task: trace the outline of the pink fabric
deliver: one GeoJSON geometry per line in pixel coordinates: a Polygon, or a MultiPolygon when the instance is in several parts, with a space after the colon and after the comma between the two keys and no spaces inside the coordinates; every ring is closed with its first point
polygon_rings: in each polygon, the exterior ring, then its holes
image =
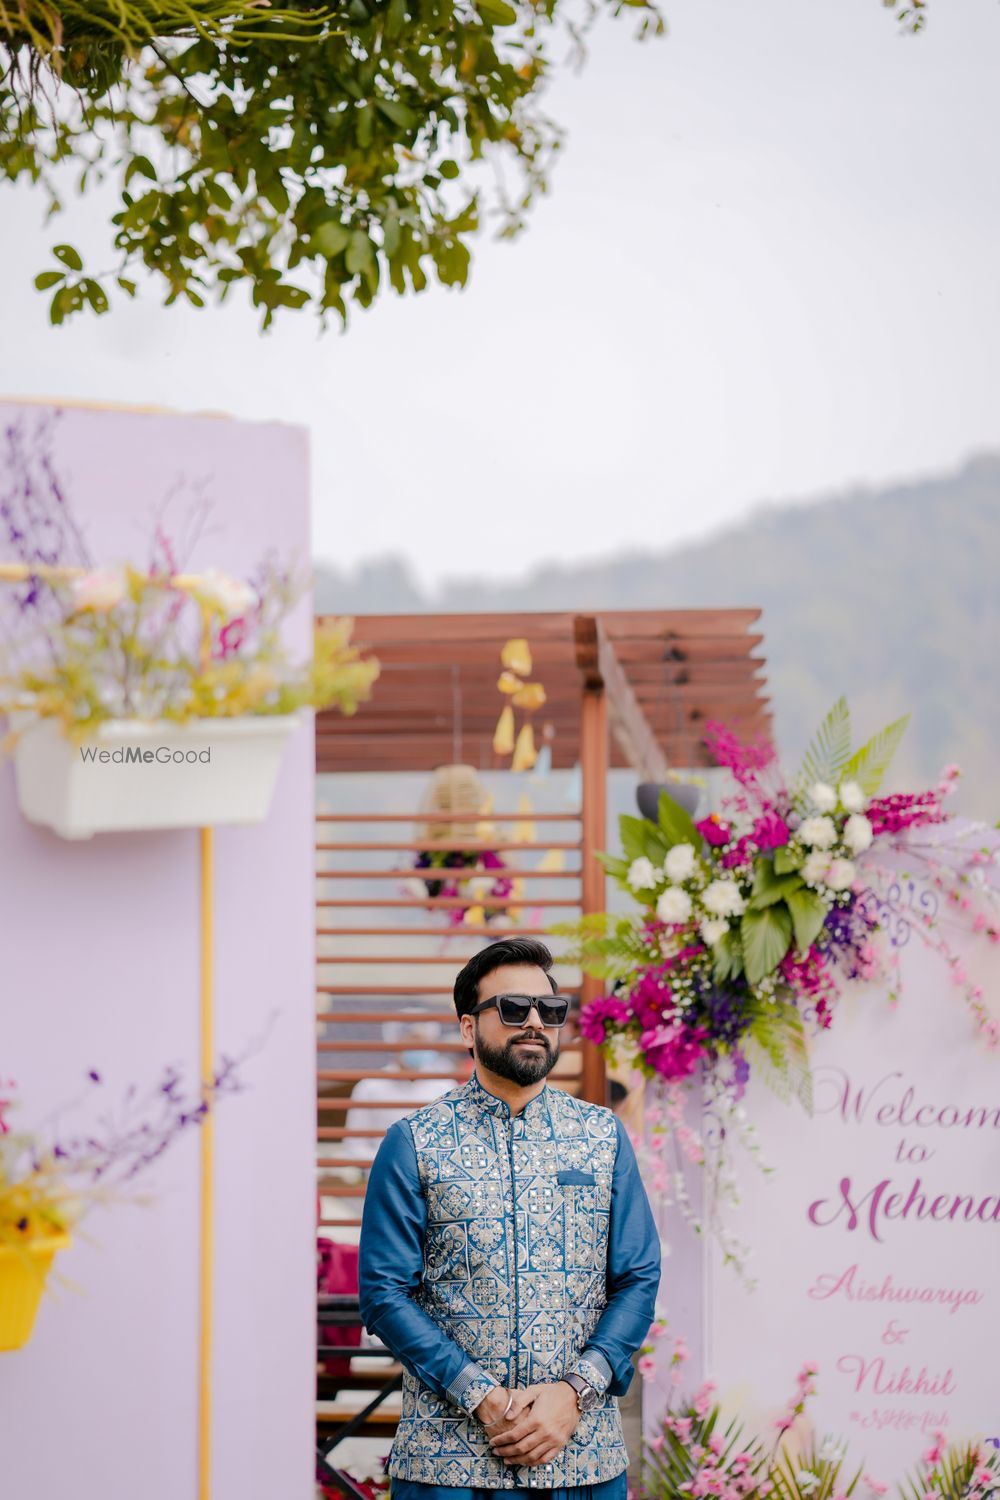
{"type": "MultiPolygon", "coordinates": [[[[317,1240],[318,1262],[318,1294],[345,1293],[357,1293],[359,1289],[358,1265],[359,1246],[338,1244],[324,1236],[317,1240]]],[[[361,1345],[361,1324],[353,1326],[322,1325],[318,1327],[318,1339],[321,1344],[354,1347],[361,1345]]],[[[319,1364],[326,1375],[350,1375],[350,1359],[322,1359],[319,1364]]]]}

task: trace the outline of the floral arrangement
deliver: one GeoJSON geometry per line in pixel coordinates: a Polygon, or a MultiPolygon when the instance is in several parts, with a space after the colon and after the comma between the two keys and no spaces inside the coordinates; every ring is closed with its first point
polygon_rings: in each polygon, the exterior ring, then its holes
{"type": "MultiPolygon", "coordinates": [[[[793,1443],[789,1439],[815,1390],[816,1365],[806,1362],[798,1374],[794,1393],[776,1422],[773,1442],[747,1436],[736,1420],[724,1425],[712,1382],[706,1382],[693,1398],[667,1408],[659,1432],[646,1447],[639,1478],[631,1483],[630,1500],[767,1500],[846,1500],[859,1490],[870,1496],[884,1496],[889,1486],[862,1470],[847,1471],[846,1442],[807,1437],[793,1443]]],[[[983,1500],[1000,1486],[1000,1454],[975,1443],[948,1446],[945,1433],[936,1431],[914,1474],[896,1487],[903,1500],[983,1500]]],[[[679,1360],[673,1360],[674,1372],[679,1384],[679,1360]]]]}
{"type": "Polygon", "coordinates": [[[187,577],[165,568],[144,573],[128,566],[85,571],[70,579],[45,581],[55,601],[24,662],[6,667],[0,678],[0,712],[22,711],[57,720],[70,740],[81,742],[106,720],[124,718],[177,721],[254,714],[287,714],[303,707],[335,706],[349,715],[368,697],[379,670],[377,661],[362,657],[350,644],[352,621],[336,619],[317,624],[313,658],[300,666],[290,662],[280,639],[280,627],[301,592],[301,584],[272,563],[264,563],[252,582],[233,578],[215,569],[187,577]]]}
{"type": "MultiPolygon", "coordinates": [[[[237,1061],[224,1057],[215,1071],[211,1086],[191,1098],[184,1091],[182,1073],[169,1066],[145,1097],[132,1085],[118,1109],[102,1113],[96,1122],[75,1135],[47,1129],[29,1133],[12,1130],[8,1114],[14,1108],[13,1085],[0,1085],[0,1247],[25,1247],[33,1241],[72,1230],[87,1210],[126,1195],[137,1177],[161,1157],[176,1140],[198,1126],[222,1097],[242,1091],[237,1061]]],[[[90,1070],[86,1076],[87,1092],[100,1091],[105,1086],[98,1070],[90,1070]]]]}
{"type": "MultiPolygon", "coordinates": [[[[830,1027],[845,983],[881,976],[887,964],[879,945],[881,895],[890,871],[881,856],[906,847],[914,829],[947,822],[942,803],[954,787],[958,769],[949,766],[933,791],[878,797],[878,790],[907,722],[903,718],[852,751],[848,707],[842,699],[827,717],[795,778],[785,779],[770,744],[743,744],[722,726],[711,726],[707,741],[717,762],[731,771],[736,786],[718,813],[696,822],[664,791],[660,796],[658,824],[634,816],[620,819],[624,858],[604,857],[605,866],[640,909],[624,919],[600,914],[575,929],[582,964],[611,983],[608,993],[583,1008],[582,1034],[613,1052],[624,1047],[642,1075],[679,1085],[699,1072],[712,1086],[740,1097],[753,1064],[783,1091],[811,1099],[806,1030],[830,1027]]],[[[987,1042],[996,1043],[998,1027],[983,1006],[981,992],[956,961],[951,966],[987,1042]]],[[[980,912],[972,919],[970,894],[955,898],[976,929],[1000,941],[1000,923],[980,912]]],[[[996,858],[986,846],[971,859],[980,874],[996,858]]],[[[920,932],[932,946],[948,948],[928,920],[920,932]]],[[[945,884],[948,871],[936,865],[927,876],[945,884]]],[[[980,879],[979,890],[990,900],[988,885],[980,879]]]]}
{"type": "Polygon", "coordinates": [[[449,922],[454,925],[487,923],[501,918],[508,919],[509,914],[503,904],[513,891],[513,881],[502,873],[507,866],[499,853],[489,849],[425,850],[417,854],[414,866],[419,871],[433,870],[443,872],[440,876],[424,876],[424,884],[430,899],[462,897],[473,879],[476,905],[465,908],[455,907],[448,910],[449,922]],[[471,874],[463,877],[456,873],[462,869],[471,874]]]}

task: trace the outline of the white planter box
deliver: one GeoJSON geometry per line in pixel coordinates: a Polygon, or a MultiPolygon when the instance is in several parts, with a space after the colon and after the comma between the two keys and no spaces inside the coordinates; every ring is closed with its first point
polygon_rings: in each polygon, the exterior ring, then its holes
{"type": "Polygon", "coordinates": [[[33,718],[16,743],[15,766],[19,805],[27,818],[69,839],[86,838],[101,832],[260,823],[268,814],[286,740],[301,721],[300,716],[253,715],[229,719],[199,719],[183,725],[165,721],[115,720],[106,722],[81,748],[68,742],[55,720],[33,718]]]}

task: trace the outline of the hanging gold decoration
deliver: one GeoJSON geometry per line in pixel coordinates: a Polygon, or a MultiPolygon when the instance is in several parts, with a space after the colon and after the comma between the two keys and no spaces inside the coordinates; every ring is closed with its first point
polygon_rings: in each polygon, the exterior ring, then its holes
{"type": "Polygon", "coordinates": [[[529,770],[533,767],[537,759],[537,751],[535,747],[533,729],[530,724],[525,724],[520,730],[513,752],[511,771],[529,770]]]}
{"type": "Polygon", "coordinates": [[[501,662],[504,667],[524,678],[528,677],[532,670],[532,659],[530,650],[527,640],[522,638],[515,638],[507,641],[501,650],[501,662]]]}
{"type": "Polygon", "coordinates": [[[503,756],[510,754],[514,751],[514,716],[512,707],[508,703],[502,710],[495,729],[493,739],[493,747],[495,754],[503,756]]]}

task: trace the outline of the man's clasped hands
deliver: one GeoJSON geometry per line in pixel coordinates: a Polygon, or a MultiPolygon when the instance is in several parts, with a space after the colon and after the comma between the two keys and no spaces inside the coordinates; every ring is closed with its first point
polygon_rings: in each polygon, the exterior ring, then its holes
{"type": "Polygon", "coordinates": [[[497,1386],[475,1407],[475,1417],[486,1429],[492,1450],[507,1463],[529,1466],[550,1462],[564,1447],[580,1421],[576,1390],[567,1383],[561,1381],[534,1385],[508,1390],[497,1386]]]}

